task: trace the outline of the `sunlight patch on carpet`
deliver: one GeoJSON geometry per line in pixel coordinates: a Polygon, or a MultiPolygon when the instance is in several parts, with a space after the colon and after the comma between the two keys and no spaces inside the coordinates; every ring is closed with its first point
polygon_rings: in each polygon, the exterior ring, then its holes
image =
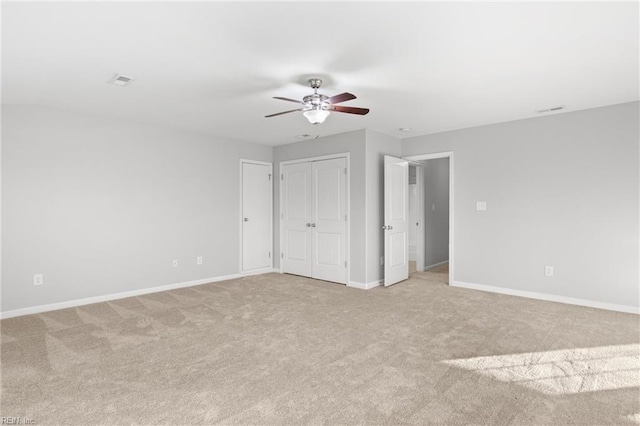
{"type": "Polygon", "coordinates": [[[640,344],[621,345],[557,350],[552,351],[488,356],[443,361],[445,364],[472,371],[504,382],[515,383],[540,392],[551,395],[571,394],[628,388],[640,387],[640,344]]]}
{"type": "Polygon", "coordinates": [[[625,420],[626,420],[632,423],[632,424],[636,424],[640,425],[640,412],[632,414],[625,416],[625,420]]]}

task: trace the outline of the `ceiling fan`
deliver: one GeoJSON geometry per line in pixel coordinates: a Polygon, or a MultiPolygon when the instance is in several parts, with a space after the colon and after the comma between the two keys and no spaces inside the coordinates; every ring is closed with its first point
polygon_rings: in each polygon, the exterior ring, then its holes
{"type": "Polygon", "coordinates": [[[347,92],[330,97],[317,93],[323,81],[317,78],[308,79],[311,88],[315,90],[313,94],[305,96],[302,101],[283,97],[273,97],[277,99],[297,103],[303,105],[296,109],[273,114],[264,117],[268,118],[294,112],[302,112],[311,124],[317,125],[324,122],[329,115],[331,111],[361,115],[366,115],[370,109],[364,108],[341,106],[337,106],[336,104],[356,99],[356,96],[347,92]]]}

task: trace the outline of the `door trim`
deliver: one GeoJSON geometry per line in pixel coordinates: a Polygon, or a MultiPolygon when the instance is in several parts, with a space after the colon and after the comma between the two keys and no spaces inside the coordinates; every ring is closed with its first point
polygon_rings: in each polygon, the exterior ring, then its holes
{"type": "Polygon", "coordinates": [[[347,171],[346,176],[347,217],[346,230],[346,253],[347,269],[346,284],[350,283],[351,260],[350,257],[350,226],[351,222],[350,187],[351,186],[350,177],[351,173],[350,168],[350,153],[341,153],[318,156],[282,161],[278,163],[278,170],[279,176],[277,176],[279,184],[279,248],[280,252],[274,255],[279,255],[279,268],[273,268],[280,273],[283,273],[282,257],[283,249],[283,205],[284,201],[283,192],[282,167],[286,165],[342,158],[346,158],[346,167],[347,171]]]}
{"type": "Polygon", "coordinates": [[[454,151],[446,151],[443,152],[415,155],[403,157],[405,160],[418,162],[425,160],[444,158],[449,158],[449,281],[448,285],[452,285],[454,281],[454,268],[455,264],[454,259],[454,217],[455,219],[454,210],[454,151]]]}
{"type": "Polygon", "coordinates": [[[273,171],[273,163],[255,160],[241,159],[239,161],[239,212],[238,216],[239,238],[239,260],[238,269],[242,275],[253,270],[244,271],[243,266],[243,164],[252,164],[268,166],[271,176],[271,181],[269,198],[270,202],[269,210],[270,214],[269,221],[269,246],[271,250],[271,259],[270,266],[264,269],[265,272],[271,272],[268,270],[273,270],[273,260],[274,256],[273,247],[273,182],[274,178],[273,171]]]}

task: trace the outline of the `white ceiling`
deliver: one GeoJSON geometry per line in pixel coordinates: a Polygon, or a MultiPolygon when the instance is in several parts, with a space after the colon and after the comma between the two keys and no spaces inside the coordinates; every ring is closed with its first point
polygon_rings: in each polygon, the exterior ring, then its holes
{"type": "Polygon", "coordinates": [[[367,127],[399,138],[536,116],[536,110],[562,104],[570,111],[637,100],[639,56],[638,3],[383,3],[379,2],[231,3],[50,3],[4,3],[2,17],[2,103],[7,104],[41,104],[77,111],[184,129],[217,137],[275,145],[295,142],[298,134],[328,135],[367,127]],[[300,98],[312,91],[302,84],[309,76],[319,76],[328,80],[320,92],[331,96],[348,90],[359,98],[343,104],[371,108],[367,116],[334,113],[321,126],[312,126],[298,113],[266,119],[264,115],[295,108],[295,104],[274,100],[273,96],[300,98]],[[116,72],[137,78],[129,87],[117,88],[106,83],[116,72]],[[400,126],[413,129],[409,134],[397,131],[400,126]]]}

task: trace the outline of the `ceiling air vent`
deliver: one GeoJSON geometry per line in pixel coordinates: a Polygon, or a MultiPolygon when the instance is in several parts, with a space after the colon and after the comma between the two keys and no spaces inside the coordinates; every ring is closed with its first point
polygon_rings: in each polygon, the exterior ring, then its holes
{"type": "Polygon", "coordinates": [[[118,74],[114,74],[112,78],[108,82],[116,86],[127,86],[131,81],[135,80],[135,78],[118,74]]]}
{"type": "Polygon", "coordinates": [[[542,113],[557,112],[562,111],[566,109],[566,106],[564,105],[558,105],[560,106],[556,106],[544,109],[539,110],[535,111],[538,113],[542,113]]]}

